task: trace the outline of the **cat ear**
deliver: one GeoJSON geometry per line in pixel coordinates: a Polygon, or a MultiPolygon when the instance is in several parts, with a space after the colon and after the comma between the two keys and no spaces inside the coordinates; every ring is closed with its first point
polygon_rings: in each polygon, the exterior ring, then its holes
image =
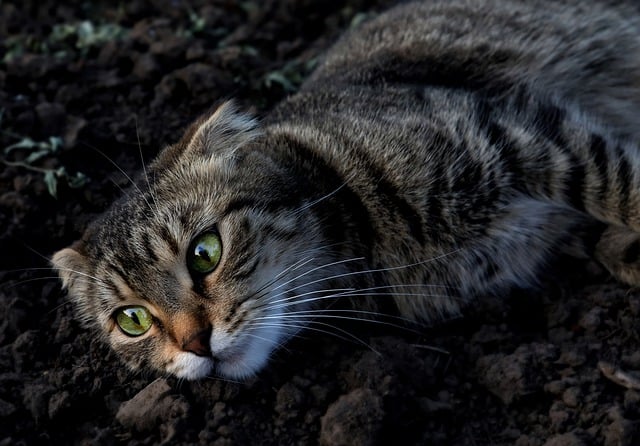
{"type": "Polygon", "coordinates": [[[233,101],[227,101],[218,107],[214,112],[198,121],[195,126],[195,130],[187,145],[186,151],[204,154],[232,153],[237,148],[256,138],[260,133],[257,120],[250,115],[239,111],[233,101]]]}
{"type": "Polygon", "coordinates": [[[54,268],[62,280],[64,288],[69,289],[73,288],[76,280],[86,278],[85,269],[87,262],[86,257],[73,247],[62,249],[54,254],[51,261],[54,268]]]}

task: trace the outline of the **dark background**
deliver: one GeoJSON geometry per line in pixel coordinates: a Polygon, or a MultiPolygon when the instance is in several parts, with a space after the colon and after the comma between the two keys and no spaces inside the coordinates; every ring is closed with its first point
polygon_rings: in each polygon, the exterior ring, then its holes
{"type": "Polygon", "coordinates": [[[86,224],[128,186],[130,176],[165,145],[177,140],[186,125],[222,98],[236,97],[242,107],[262,117],[283,96],[294,91],[312,68],[318,55],[345,29],[386,6],[389,1],[194,1],[60,2],[0,1],[0,348],[0,445],[41,444],[301,444],[322,444],[609,445],[640,444],[640,395],[634,371],[640,372],[639,330],[640,294],[616,284],[594,265],[558,265],[540,293],[515,293],[506,300],[484,299],[470,307],[463,317],[424,330],[422,334],[370,324],[341,325],[330,335],[310,331],[276,354],[272,366],[245,385],[212,378],[193,383],[129,373],[92,333],[81,328],[48,264],[47,257],[79,237],[86,224]]]}

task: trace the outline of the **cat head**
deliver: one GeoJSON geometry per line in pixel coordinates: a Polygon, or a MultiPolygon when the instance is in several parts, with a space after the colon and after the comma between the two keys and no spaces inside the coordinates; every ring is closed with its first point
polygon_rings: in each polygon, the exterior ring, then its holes
{"type": "Polygon", "coordinates": [[[322,248],[329,243],[320,236],[322,222],[310,212],[299,186],[286,169],[260,150],[262,136],[254,120],[236,111],[232,104],[226,103],[191,127],[180,142],[165,149],[131,189],[103,215],[92,223],[81,240],[55,254],[52,260],[75,306],[78,317],[90,326],[96,326],[119,356],[133,369],[150,368],[186,379],[196,379],[212,374],[238,379],[253,375],[264,366],[272,352],[303,325],[302,318],[287,319],[287,315],[307,308],[315,289],[327,287],[319,278],[333,275],[330,255],[322,248]]]}

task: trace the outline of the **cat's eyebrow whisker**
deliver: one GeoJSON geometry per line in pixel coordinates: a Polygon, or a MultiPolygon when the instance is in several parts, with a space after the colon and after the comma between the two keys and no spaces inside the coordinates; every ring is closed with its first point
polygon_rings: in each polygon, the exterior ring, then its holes
{"type": "Polygon", "coordinates": [[[110,289],[111,287],[109,283],[95,276],[70,268],[64,268],[60,267],[62,268],[57,268],[58,270],[63,271],[68,271],[78,275],[92,279],[96,283],[103,285],[105,288],[110,289]]]}
{"type": "MultiPolygon", "coordinates": [[[[28,279],[20,280],[17,281],[6,285],[6,288],[9,289],[22,285],[33,282],[44,280],[59,280],[59,276],[44,276],[42,277],[33,277],[28,279]]],[[[82,283],[88,283],[91,281],[86,281],[88,282],[79,282],[82,283]]]]}
{"type": "Polygon", "coordinates": [[[337,193],[348,184],[350,180],[348,179],[343,182],[342,184],[332,191],[321,197],[317,199],[310,202],[306,203],[297,209],[291,212],[291,216],[296,216],[308,209],[321,202],[329,198],[337,193]]]}
{"type": "Polygon", "coordinates": [[[115,168],[119,170],[138,192],[150,210],[153,211],[153,208],[145,196],[145,195],[132,178],[114,161],[107,155],[102,151],[96,147],[89,145],[90,148],[97,152],[111,163],[115,168]]]}
{"type": "Polygon", "coordinates": [[[158,201],[157,201],[150,183],[149,178],[144,159],[142,151],[140,136],[137,115],[134,115],[134,119],[136,132],[137,142],[139,153],[144,175],[151,198],[156,208],[157,215],[160,215],[160,210],[158,205],[158,201]]]}

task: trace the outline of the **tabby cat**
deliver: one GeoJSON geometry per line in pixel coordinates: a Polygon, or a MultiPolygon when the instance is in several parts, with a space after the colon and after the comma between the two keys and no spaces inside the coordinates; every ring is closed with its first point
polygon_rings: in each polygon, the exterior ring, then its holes
{"type": "Polygon", "coordinates": [[[379,311],[415,320],[431,321],[456,312],[477,297],[535,285],[549,259],[561,253],[595,256],[619,281],[640,285],[640,11],[637,4],[596,0],[433,0],[402,4],[350,31],[331,49],[298,93],[281,102],[261,123],[237,110],[229,101],[191,126],[179,142],[163,150],[127,196],[89,226],[82,240],[54,254],[53,261],[81,318],[101,331],[109,344],[133,369],[150,368],[191,380],[214,374],[236,379],[251,376],[265,366],[272,352],[306,326],[323,321],[337,301],[351,303],[363,317],[379,311]]]}

